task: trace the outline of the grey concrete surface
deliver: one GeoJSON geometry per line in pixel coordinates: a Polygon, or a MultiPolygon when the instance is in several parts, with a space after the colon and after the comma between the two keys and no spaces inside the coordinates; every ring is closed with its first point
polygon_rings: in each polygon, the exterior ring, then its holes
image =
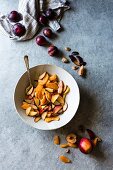
{"type": "MultiPolygon", "coordinates": [[[[61,23],[65,29],[60,33],[59,33],[56,39],[51,41],[62,50],[68,46],[74,50],[78,50],[87,63],[87,78],[85,79],[78,76],[75,72],[71,70],[72,63],[65,65],[57,58],[52,58],[48,56],[46,48],[38,47],[35,42],[35,39],[25,42],[18,42],[12,41],[0,33],[0,108],[0,170],[113,170],[113,0],[72,0],[71,3],[72,9],[66,13],[61,23]],[[80,106],[76,115],[70,123],[61,129],[53,131],[41,131],[32,128],[23,123],[16,113],[14,106],[13,97],[15,87],[18,80],[25,70],[25,67],[23,61],[23,57],[26,53],[30,58],[30,67],[43,63],[48,63],[55,64],[66,69],[70,73],[74,76],[80,88],[81,96],[81,101],[80,106]],[[72,164],[66,165],[58,161],[58,156],[64,153],[63,149],[61,150],[58,146],[54,146],[52,141],[54,134],[60,134],[63,143],[66,134],[70,132],[77,132],[78,125],[82,124],[89,128],[93,129],[103,140],[103,141],[95,151],[90,155],[84,155],[78,150],[71,149],[71,154],[67,155],[72,159],[72,164]]],[[[0,0],[0,10],[3,14],[17,8],[18,1],[10,0],[0,0]]]]}

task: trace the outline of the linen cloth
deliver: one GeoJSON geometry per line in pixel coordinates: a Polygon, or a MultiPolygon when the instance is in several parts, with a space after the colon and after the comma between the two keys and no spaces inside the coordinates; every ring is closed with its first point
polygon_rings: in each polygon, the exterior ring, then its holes
{"type": "Polygon", "coordinates": [[[22,41],[32,39],[39,29],[40,26],[38,22],[37,21],[38,15],[42,12],[48,8],[54,9],[56,12],[58,17],[55,20],[49,21],[48,25],[55,31],[59,30],[61,28],[60,23],[59,23],[62,16],[62,13],[70,8],[66,3],[66,0],[19,0],[18,11],[18,12],[22,14],[23,19],[19,22],[24,25],[26,29],[26,33],[24,36],[20,37],[15,36],[12,31],[12,27],[14,23],[10,22],[7,16],[0,13],[0,30],[11,39],[19,41],[22,41]]]}

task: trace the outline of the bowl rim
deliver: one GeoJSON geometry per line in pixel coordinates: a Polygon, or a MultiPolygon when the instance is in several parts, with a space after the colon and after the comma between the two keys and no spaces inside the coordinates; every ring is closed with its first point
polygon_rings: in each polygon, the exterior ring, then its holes
{"type": "Polygon", "coordinates": [[[17,114],[24,123],[29,126],[38,130],[46,131],[59,129],[63,127],[69,123],[74,117],[77,112],[78,109],[80,104],[80,90],[78,84],[75,79],[68,71],[63,68],[53,64],[39,64],[35,66],[30,68],[30,70],[35,68],[39,66],[51,66],[59,68],[63,70],[73,78],[76,83],[78,90],[78,95],[79,93],[78,98],[78,105],[76,111],[70,120],[65,124],[58,127],[49,129],[45,129],[37,128],[37,127],[30,124],[22,118],[22,117],[19,113],[17,109],[16,102],[15,103],[16,91],[17,87],[20,80],[27,72],[26,70],[22,75],[21,75],[16,84],[13,97],[15,109],[17,114]]]}

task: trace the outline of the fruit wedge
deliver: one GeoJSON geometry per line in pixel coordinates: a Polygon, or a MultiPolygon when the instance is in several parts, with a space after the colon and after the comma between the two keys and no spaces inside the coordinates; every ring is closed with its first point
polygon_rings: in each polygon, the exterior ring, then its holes
{"type": "Polygon", "coordinates": [[[42,117],[35,117],[34,122],[37,123],[41,118],[42,117]]]}
{"type": "Polygon", "coordinates": [[[65,92],[67,88],[67,85],[64,85],[63,92],[65,92]]]}
{"type": "Polygon", "coordinates": [[[58,99],[59,95],[60,94],[55,94],[57,95],[53,95],[51,99],[52,104],[53,103],[58,99]]]}
{"type": "Polygon", "coordinates": [[[44,112],[41,116],[44,121],[47,115],[47,112],[44,112]]]}
{"type": "Polygon", "coordinates": [[[37,110],[37,106],[36,106],[32,104],[30,105],[32,109],[37,110]]]}
{"type": "Polygon", "coordinates": [[[68,106],[69,105],[65,102],[64,106],[63,107],[63,112],[65,112],[67,110],[68,106]]]}
{"type": "Polygon", "coordinates": [[[48,101],[47,100],[45,95],[44,94],[42,100],[40,100],[40,104],[43,105],[47,104],[48,101]]]}
{"type": "Polygon", "coordinates": [[[62,106],[60,104],[59,106],[55,106],[55,108],[53,110],[53,114],[57,114],[62,108],[62,106]]]}
{"type": "Polygon", "coordinates": [[[30,104],[29,104],[25,102],[23,102],[23,105],[22,103],[21,108],[25,110],[30,107],[30,104]]]}
{"type": "Polygon", "coordinates": [[[62,105],[64,105],[64,101],[63,97],[59,95],[58,99],[56,100],[62,105]]]}
{"type": "Polygon", "coordinates": [[[38,81],[39,84],[41,85],[45,85],[47,82],[49,78],[49,75],[46,73],[43,79],[38,81]]]}
{"type": "Polygon", "coordinates": [[[40,84],[39,83],[35,89],[35,90],[38,94],[39,91],[42,91],[43,87],[44,86],[40,84]]]}
{"type": "Polygon", "coordinates": [[[39,80],[41,80],[45,77],[46,73],[45,71],[44,73],[39,76],[39,80]]]}
{"type": "Polygon", "coordinates": [[[40,112],[35,111],[30,111],[29,116],[33,117],[40,114],[38,113],[40,112]]]}
{"type": "Polygon", "coordinates": [[[41,101],[37,98],[34,98],[35,103],[37,107],[39,106],[40,102],[41,101]]]}
{"type": "Polygon", "coordinates": [[[31,107],[28,107],[26,110],[26,115],[28,116],[31,110],[31,107]]]}
{"type": "Polygon", "coordinates": [[[27,95],[31,95],[31,94],[33,91],[33,86],[32,86],[27,93],[27,95]]]}
{"type": "Polygon", "coordinates": [[[63,155],[62,154],[59,158],[60,161],[64,163],[71,163],[71,160],[67,157],[63,155]]]}
{"type": "Polygon", "coordinates": [[[46,87],[49,88],[50,88],[54,90],[58,90],[58,83],[54,82],[56,83],[49,82],[47,84],[46,82],[46,87]]]}
{"type": "Polygon", "coordinates": [[[45,112],[48,108],[48,106],[44,107],[43,109],[39,109],[39,113],[41,114],[45,112]]]}
{"type": "Polygon", "coordinates": [[[68,86],[67,87],[64,93],[65,94],[69,93],[70,89],[68,86]]]}
{"type": "Polygon", "coordinates": [[[51,93],[53,93],[54,90],[50,88],[45,88],[45,90],[51,93]]]}
{"type": "Polygon", "coordinates": [[[63,81],[60,81],[58,85],[58,92],[60,95],[63,91],[64,84],[63,81]]]}
{"type": "Polygon", "coordinates": [[[60,117],[56,116],[57,117],[53,117],[45,118],[45,121],[48,123],[52,121],[59,121],[60,119],[60,117]]]}
{"type": "Polygon", "coordinates": [[[49,92],[45,90],[45,94],[46,98],[49,102],[51,101],[51,97],[52,97],[50,93],[49,92]]]}
{"type": "Polygon", "coordinates": [[[55,74],[51,76],[50,76],[49,80],[52,81],[57,81],[57,75],[55,74]]]}
{"type": "Polygon", "coordinates": [[[26,102],[29,104],[33,103],[32,102],[32,98],[31,100],[29,99],[25,99],[25,103],[26,102]]]}

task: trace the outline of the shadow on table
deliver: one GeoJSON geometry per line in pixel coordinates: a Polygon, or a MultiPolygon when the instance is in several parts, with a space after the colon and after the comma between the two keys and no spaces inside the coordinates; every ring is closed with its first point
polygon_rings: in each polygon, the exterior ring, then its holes
{"type": "Polygon", "coordinates": [[[82,89],[84,88],[80,88],[81,98],[80,100],[80,104],[77,112],[73,119],[65,126],[58,130],[59,132],[62,131],[67,134],[71,132],[75,132],[78,131],[78,126],[80,125],[84,125],[84,126],[89,128],[90,127],[92,126],[93,120],[94,117],[98,108],[98,104],[96,100],[97,99],[93,97],[88,94],[87,90],[84,89],[86,88],[82,89]]]}
{"type": "Polygon", "coordinates": [[[106,157],[104,153],[102,148],[101,143],[97,145],[93,151],[91,155],[93,158],[99,161],[103,161],[103,163],[106,159],[106,157]]]}

